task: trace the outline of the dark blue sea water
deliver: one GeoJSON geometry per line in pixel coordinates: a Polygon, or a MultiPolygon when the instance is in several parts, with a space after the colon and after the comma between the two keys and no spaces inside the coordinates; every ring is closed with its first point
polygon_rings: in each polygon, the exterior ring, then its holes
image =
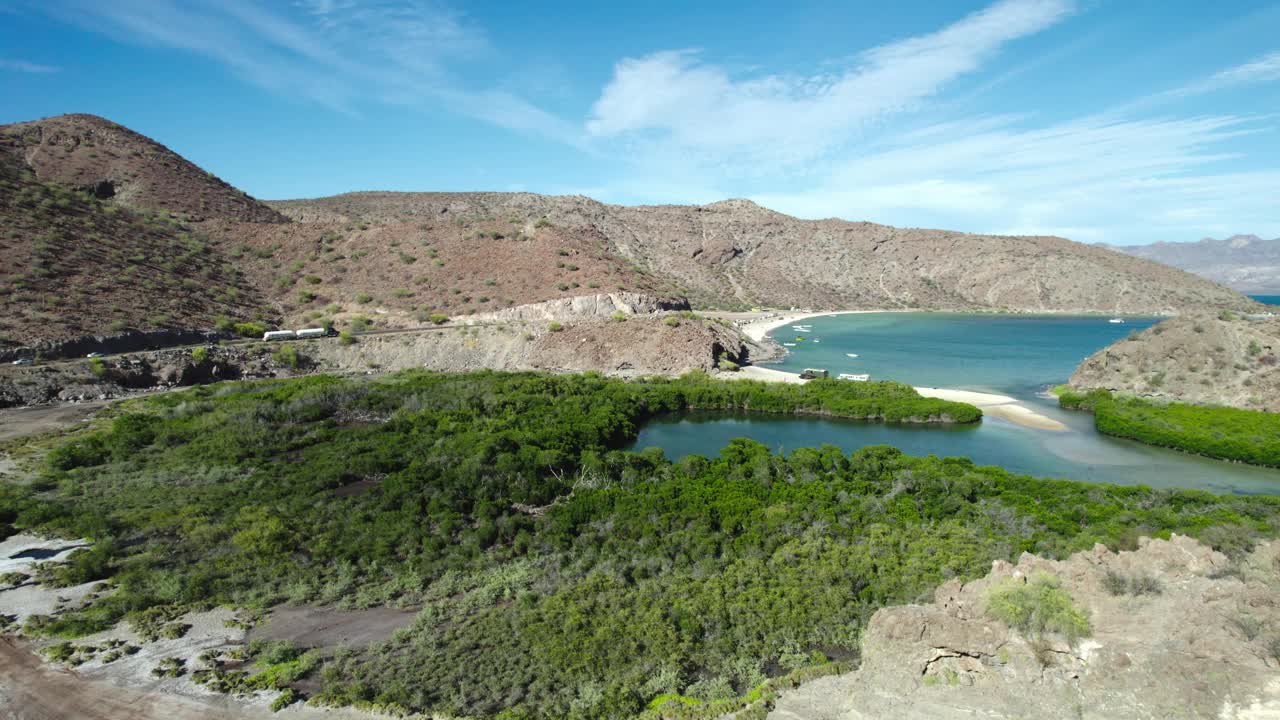
{"type": "Polygon", "coordinates": [[[1276,305],[1280,306],[1280,295],[1250,295],[1251,298],[1265,304],[1272,305],[1276,305]]]}

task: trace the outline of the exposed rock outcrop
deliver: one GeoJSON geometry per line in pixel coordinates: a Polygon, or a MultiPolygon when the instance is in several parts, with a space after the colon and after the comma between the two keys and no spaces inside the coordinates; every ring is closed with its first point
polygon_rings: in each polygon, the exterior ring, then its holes
{"type": "Polygon", "coordinates": [[[770,718],[793,720],[841,719],[846,720],[933,720],[939,718],[1129,719],[1204,718],[1247,720],[1280,717],[1280,542],[1266,543],[1237,563],[1189,538],[1175,535],[1170,541],[1143,539],[1137,551],[1114,553],[1101,545],[1060,562],[1024,554],[1015,566],[998,560],[987,577],[966,584],[954,579],[938,588],[933,604],[886,608],[875,614],[864,633],[862,667],[847,675],[819,680],[781,698],[770,718]],[[1055,576],[1076,605],[1089,613],[1093,634],[1072,644],[1054,636],[1036,642],[986,615],[988,590],[997,583],[1022,581],[1039,573],[1055,576]],[[1119,586],[1138,577],[1145,580],[1138,595],[1119,586]]]}
{"type": "Polygon", "coordinates": [[[457,321],[470,323],[487,322],[544,322],[583,318],[608,318],[619,312],[625,315],[650,315],[667,311],[690,310],[689,302],[682,298],[667,298],[631,292],[616,292],[578,296],[522,305],[502,310],[465,316],[457,321]]]}

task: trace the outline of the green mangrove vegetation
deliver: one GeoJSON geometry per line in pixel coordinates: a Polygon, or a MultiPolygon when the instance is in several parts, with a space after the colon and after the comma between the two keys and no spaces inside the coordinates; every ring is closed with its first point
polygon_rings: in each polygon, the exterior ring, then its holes
{"type": "Polygon", "coordinates": [[[1082,392],[1068,388],[1058,388],[1059,403],[1064,408],[1090,411],[1095,415],[1095,427],[1102,433],[1215,458],[1280,468],[1280,415],[1233,408],[1157,401],[1116,395],[1101,389],[1082,392]]]}
{"type": "MultiPolygon", "coordinates": [[[[206,386],[130,402],[103,430],[77,434],[49,454],[43,475],[30,485],[0,484],[0,520],[6,535],[20,529],[93,539],[92,548],[44,574],[57,585],[105,578],[115,587],[85,608],[29,624],[29,631],[69,639],[127,620],[154,624],[180,610],[222,604],[261,610],[281,603],[418,609],[414,623],[373,646],[292,653],[285,685],[305,673],[313,701],[482,717],[533,718],[713,717],[765,697],[783,681],[847,668],[857,657],[861,629],[878,607],[927,598],[941,581],[983,576],[995,558],[1014,559],[1025,550],[1058,558],[1098,543],[1132,549],[1140,535],[1192,534],[1234,555],[1280,529],[1280,498],[1230,496],[1037,479],[955,458],[911,457],[880,445],[847,455],[831,445],[779,455],[750,440],[735,440],[713,458],[693,456],[673,464],[660,451],[620,452],[646,417],[690,408],[839,414],[891,418],[978,417],[965,406],[937,405],[892,384],[817,382],[802,386],[707,381],[704,377],[628,382],[590,375],[408,372],[371,379],[309,378],[206,386]]],[[[1060,630],[1061,603],[1032,617],[1034,626],[1060,630]]],[[[244,679],[207,678],[230,686],[244,679]]]]}

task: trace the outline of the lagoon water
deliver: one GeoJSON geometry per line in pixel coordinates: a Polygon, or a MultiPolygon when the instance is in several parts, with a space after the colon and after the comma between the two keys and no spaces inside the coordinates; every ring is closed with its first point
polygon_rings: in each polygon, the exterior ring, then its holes
{"type": "Polygon", "coordinates": [[[1123,325],[1095,317],[962,315],[921,313],[880,313],[811,318],[812,332],[798,334],[788,326],[775,330],[775,340],[797,343],[778,368],[796,372],[806,367],[826,367],[832,372],[867,372],[875,379],[892,379],[918,385],[968,389],[1009,394],[1069,426],[1069,432],[1049,432],[1028,428],[991,417],[971,426],[909,426],[806,418],[711,414],[698,414],[654,420],[643,428],[632,448],[661,447],[671,459],[691,454],[714,456],[733,438],[746,436],[782,452],[829,443],[848,451],[875,444],[893,445],[912,455],[967,456],[979,464],[1000,466],[1014,472],[1084,481],[1202,489],[1223,493],[1280,494],[1280,471],[1216,461],[1101,435],[1094,430],[1090,415],[1062,410],[1038,393],[1065,380],[1084,357],[1133,331],[1150,326],[1157,320],[1127,318],[1123,325]]]}
{"type": "Polygon", "coordinates": [[[1280,295],[1250,295],[1251,298],[1264,304],[1280,306],[1280,295]]]}

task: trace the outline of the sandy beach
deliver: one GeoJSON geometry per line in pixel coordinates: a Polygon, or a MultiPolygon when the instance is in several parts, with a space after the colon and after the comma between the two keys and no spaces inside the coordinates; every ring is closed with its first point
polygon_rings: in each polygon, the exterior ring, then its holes
{"type": "Polygon", "coordinates": [[[839,311],[823,311],[803,313],[785,313],[779,314],[765,313],[760,317],[740,326],[743,333],[754,341],[759,342],[772,330],[782,326],[798,323],[810,318],[835,315],[861,314],[891,312],[904,312],[909,310],[897,309],[890,310],[861,310],[839,311]]]}
{"type": "MultiPolygon", "coordinates": [[[[942,388],[915,387],[922,396],[966,403],[979,407],[986,416],[995,417],[1034,429],[1061,432],[1069,429],[1058,421],[1041,414],[1024,405],[1015,398],[1003,395],[942,388]]],[[[722,373],[721,377],[740,377],[744,379],[801,384],[808,382],[796,374],[758,366],[746,366],[736,374],[722,373]]]]}

